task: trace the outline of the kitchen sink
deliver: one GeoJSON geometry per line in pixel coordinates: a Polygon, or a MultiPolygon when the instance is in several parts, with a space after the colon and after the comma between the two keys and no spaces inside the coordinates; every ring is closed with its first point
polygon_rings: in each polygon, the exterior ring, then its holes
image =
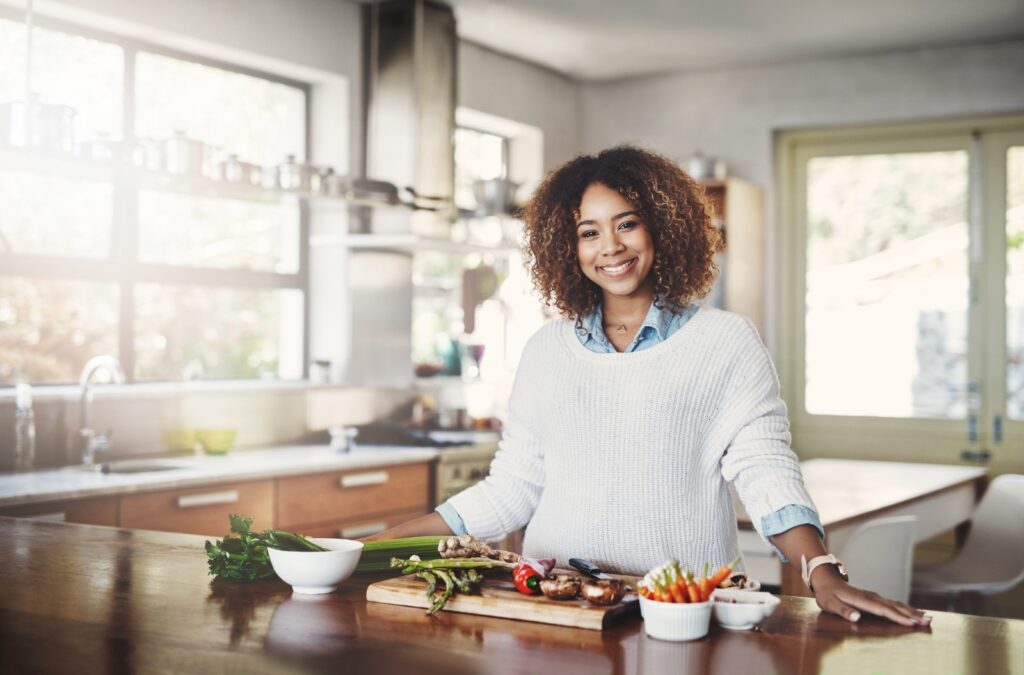
{"type": "Polygon", "coordinates": [[[94,465],[79,465],[71,468],[75,470],[108,474],[130,474],[181,470],[195,468],[196,464],[187,462],[164,460],[123,460],[119,461],[98,463],[94,465]]]}

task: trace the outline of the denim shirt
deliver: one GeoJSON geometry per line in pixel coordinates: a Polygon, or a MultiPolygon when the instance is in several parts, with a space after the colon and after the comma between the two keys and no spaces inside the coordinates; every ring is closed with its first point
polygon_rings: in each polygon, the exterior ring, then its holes
{"type": "MultiPolygon", "coordinates": [[[[636,335],[624,352],[638,351],[649,348],[667,339],[684,325],[697,312],[697,305],[658,308],[653,302],[644,320],[636,335]]],[[[818,516],[814,511],[802,505],[790,504],[762,518],[761,530],[765,538],[774,536],[800,525],[812,525],[818,532],[820,537],[824,540],[824,532],[818,516]]],[[[603,310],[600,304],[593,313],[576,321],[576,334],[580,341],[588,350],[598,353],[617,353],[616,349],[609,340],[603,328],[603,310]]],[[[435,508],[450,528],[456,536],[468,534],[461,516],[447,501],[435,508]]],[[[773,549],[783,563],[789,563],[788,559],[773,545],[773,549]]]]}

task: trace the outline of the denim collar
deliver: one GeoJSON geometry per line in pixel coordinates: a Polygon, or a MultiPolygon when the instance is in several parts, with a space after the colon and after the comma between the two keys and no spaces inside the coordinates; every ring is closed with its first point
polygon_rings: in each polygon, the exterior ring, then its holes
{"type": "MultiPolygon", "coordinates": [[[[665,340],[669,335],[670,327],[678,310],[676,305],[668,304],[659,309],[655,300],[651,305],[645,317],[632,342],[625,351],[634,351],[638,342],[656,335],[658,342],[665,340]]],[[[576,326],[577,334],[584,345],[595,343],[611,353],[617,351],[608,338],[603,326],[603,305],[599,303],[592,313],[576,320],[576,326]]]]}

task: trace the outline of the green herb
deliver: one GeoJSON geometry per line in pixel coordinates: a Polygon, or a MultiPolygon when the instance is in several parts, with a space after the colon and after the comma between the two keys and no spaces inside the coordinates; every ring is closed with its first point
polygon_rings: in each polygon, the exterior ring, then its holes
{"type": "Polygon", "coordinates": [[[205,546],[210,574],[218,578],[234,581],[256,581],[274,576],[267,549],[271,548],[294,551],[326,551],[327,549],[301,535],[277,530],[269,530],[262,532],[254,532],[250,529],[254,518],[230,513],[229,518],[231,532],[237,536],[226,535],[223,539],[212,542],[206,541],[205,546]]]}
{"type": "Polygon", "coordinates": [[[370,572],[387,571],[391,569],[390,560],[395,557],[408,558],[416,556],[423,560],[436,559],[441,557],[438,548],[440,542],[447,537],[432,535],[424,536],[372,541],[364,542],[364,546],[356,572],[370,572]]]}

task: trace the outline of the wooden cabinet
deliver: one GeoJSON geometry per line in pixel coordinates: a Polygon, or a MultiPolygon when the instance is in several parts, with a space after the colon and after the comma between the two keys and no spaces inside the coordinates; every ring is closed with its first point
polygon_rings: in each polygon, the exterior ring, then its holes
{"type": "Polygon", "coordinates": [[[0,508],[0,516],[15,517],[93,525],[116,526],[118,522],[118,498],[115,496],[30,504],[0,508]]]}
{"type": "Polygon", "coordinates": [[[418,515],[426,512],[430,506],[430,463],[420,463],[326,473],[278,479],[276,526],[282,529],[300,529],[304,532],[315,531],[309,527],[322,525],[337,529],[338,524],[376,521],[372,516],[389,514],[418,515]]]}
{"type": "Polygon", "coordinates": [[[325,524],[293,527],[293,529],[306,536],[357,539],[377,534],[387,529],[422,515],[427,511],[426,507],[420,507],[412,510],[389,514],[379,515],[366,515],[353,518],[341,519],[336,522],[325,524]]]}
{"type": "Polygon", "coordinates": [[[120,498],[120,525],[125,528],[144,529],[222,536],[229,531],[228,513],[236,513],[254,516],[254,529],[266,529],[274,526],[273,511],[274,480],[266,480],[126,495],[120,498]]]}
{"type": "Polygon", "coordinates": [[[765,298],[764,195],[762,188],[746,181],[731,178],[723,181],[701,181],[725,238],[725,249],[718,259],[722,274],[711,294],[715,305],[748,317],[764,337],[765,298]]]}

